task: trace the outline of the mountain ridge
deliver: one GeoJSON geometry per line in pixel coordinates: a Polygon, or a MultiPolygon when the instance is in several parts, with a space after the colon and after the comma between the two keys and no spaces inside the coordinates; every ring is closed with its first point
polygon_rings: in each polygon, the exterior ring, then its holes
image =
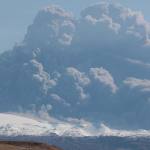
{"type": "Polygon", "coordinates": [[[10,141],[0,141],[0,150],[5,150],[3,149],[8,150],[22,150],[22,149],[26,150],[24,149],[28,150],[26,149],[37,150],[42,150],[40,149],[45,150],[60,150],[60,149],[54,146],[51,146],[47,144],[35,142],[26,142],[10,141]]]}

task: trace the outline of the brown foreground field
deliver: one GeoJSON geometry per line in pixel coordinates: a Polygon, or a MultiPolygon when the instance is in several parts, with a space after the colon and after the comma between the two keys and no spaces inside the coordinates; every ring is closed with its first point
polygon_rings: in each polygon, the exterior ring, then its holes
{"type": "Polygon", "coordinates": [[[61,149],[54,147],[56,146],[51,146],[46,144],[33,142],[13,142],[1,141],[0,144],[0,150],[59,150],[61,149]]]}

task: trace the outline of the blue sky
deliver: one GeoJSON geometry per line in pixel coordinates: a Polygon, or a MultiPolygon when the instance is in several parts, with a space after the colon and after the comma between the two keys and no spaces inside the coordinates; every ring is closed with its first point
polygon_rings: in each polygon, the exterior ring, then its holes
{"type": "MultiPolygon", "coordinates": [[[[35,16],[39,9],[47,5],[52,4],[56,4],[60,5],[66,9],[72,11],[77,15],[80,10],[85,7],[93,3],[101,1],[99,0],[73,0],[75,1],[67,0],[18,0],[0,0],[0,47],[0,51],[11,49],[15,42],[18,42],[22,40],[29,24],[31,24],[35,16]]],[[[149,11],[150,1],[148,0],[141,0],[143,1],[137,0],[113,0],[114,2],[118,2],[128,7],[132,8],[136,10],[139,10],[143,12],[147,20],[150,20],[150,15],[149,17],[150,9],[149,11]]]]}

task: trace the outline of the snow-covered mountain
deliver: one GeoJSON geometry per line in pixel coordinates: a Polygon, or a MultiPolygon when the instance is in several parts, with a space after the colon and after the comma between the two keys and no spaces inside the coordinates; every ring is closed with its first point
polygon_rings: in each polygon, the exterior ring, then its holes
{"type": "Polygon", "coordinates": [[[0,135],[12,136],[21,135],[39,135],[46,134],[48,130],[51,131],[52,131],[51,126],[45,123],[43,123],[34,119],[29,118],[25,117],[12,114],[0,114],[0,135]]]}
{"type": "Polygon", "coordinates": [[[70,124],[66,122],[55,120],[54,118],[50,118],[53,119],[49,122],[44,121],[36,118],[27,117],[15,114],[2,114],[1,112],[0,117],[0,121],[1,119],[0,126],[0,135],[3,136],[18,136],[25,135],[38,136],[55,135],[55,134],[61,136],[75,136],[73,137],[79,136],[77,137],[84,136],[92,136],[92,134],[84,129],[81,127],[76,127],[79,125],[74,125],[70,123],[70,124]]]}
{"type": "Polygon", "coordinates": [[[150,137],[150,131],[142,130],[133,131],[119,130],[111,129],[105,125],[103,124],[98,128],[97,128],[93,126],[89,127],[85,126],[85,124],[80,125],[76,123],[72,124],[69,122],[65,122],[58,120],[54,120],[54,117],[50,122],[46,122],[42,120],[35,118],[28,117],[22,116],[18,114],[2,114],[1,112],[0,117],[0,136],[8,136],[12,137],[19,136],[52,136],[73,137],[77,138],[78,137],[92,137],[107,136],[126,137],[150,137]]]}
{"type": "MultiPolygon", "coordinates": [[[[41,114],[41,110],[46,109],[54,118],[66,118],[66,120],[71,120],[68,118],[76,118],[76,124],[81,125],[77,118],[81,119],[89,120],[97,125],[103,122],[114,128],[131,129],[150,129],[150,122],[149,118],[150,110],[150,53],[150,23],[146,21],[142,13],[134,11],[119,5],[106,2],[102,2],[81,10],[81,16],[77,18],[70,13],[58,6],[51,5],[51,6],[41,9],[28,29],[24,39],[21,43],[15,45],[13,49],[0,55],[0,112],[25,112],[30,109],[35,114],[41,114]]],[[[74,128],[75,133],[80,133],[84,135],[91,135],[88,131],[82,128],[74,128]]],[[[73,125],[67,124],[70,131],[73,125]]],[[[43,118],[47,118],[47,114],[42,114],[43,118]]],[[[56,128],[66,128],[61,125],[56,128]]]]}

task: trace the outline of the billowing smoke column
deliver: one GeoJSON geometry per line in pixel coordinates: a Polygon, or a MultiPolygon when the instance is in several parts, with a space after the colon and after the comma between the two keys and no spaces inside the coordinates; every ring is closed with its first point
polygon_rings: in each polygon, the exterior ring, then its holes
{"type": "Polygon", "coordinates": [[[134,11],[119,5],[103,2],[83,9],[79,18],[75,18],[71,13],[66,11],[60,7],[53,5],[40,10],[33,22],[28,28],[27,32],[23,41],[20,45],[15,46],[13,50],[3,53],[0,57],[0,110],[7,111],[17,111],[19,107],[24,109],[35,108],[35,112],[42,107],[43,109],[49,106],[51,115],[65,117],[86,118],[95,122],[103,121],[115,127],[133,127],[150,129],[149,115],[150,111],[150,72],[149,68],[150,44],[150,23],[145,20],[142,13],[134,11]]]}

